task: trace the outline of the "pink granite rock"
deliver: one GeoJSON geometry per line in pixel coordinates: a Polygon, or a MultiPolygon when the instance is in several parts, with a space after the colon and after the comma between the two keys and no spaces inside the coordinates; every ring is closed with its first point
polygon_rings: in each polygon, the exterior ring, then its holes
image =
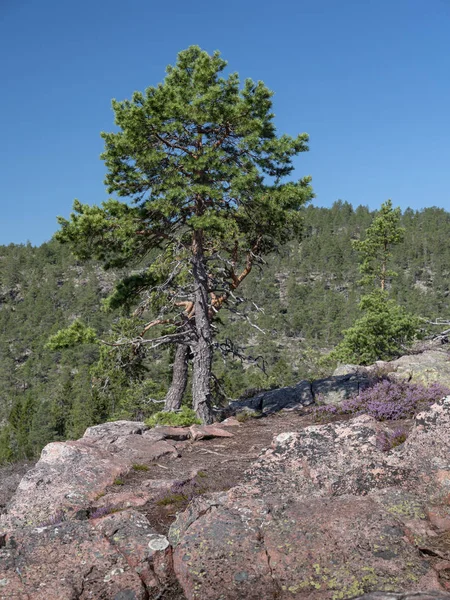
{"type": "Polygon", "coordinates": [[[155,441],[150,438],[140,435],[133,434],[127,436],[121,437],[111,444],[110,449],[120,457],[125,459],[130,465],[134,463],[141,463],[146,464],[166,456],[178,457],[178,452],[173,443],[165,441],[155,441]]]}
{"type": "Polygon", "coordinates": [[[171,439],[179,441],[186,440],[191,437],[189,427],[178,427],[162,426],[158,426],[153,429],[149,431],[146,435],[151,435],[152,432],[155,433],[163,435],[163,439],[171,439]]]}
{"type": "Polygon", "coordinates": [[[15,525],[36,525],[47,520],[60,511],[64,510],[73,514],[78,510],[86,509],[95,498],[118,477],[127,472],[130,467],[129,461],[104,449],[87,439],[82,439],[77,441],[55,442],[47,445],[42,451],[40,460],[22,479],[11,501],[8,505],[6,514],[0,516],[0,529],[7,529],[15,525]]]}
{"type": "Polygon", "coordinates": [[[179,454],[173,443],[153,439],[139,434],[126,432],[138,429],[143,424],[126,422],[108,423],[104,429],[91,428],[91,433],[77,441],[57,442],[49,444],[42,450],[41,457],[35,466],[25,474],[8,506],[6,514],[0,516],[0,531],[9,529],[16,526],[34,525],[47,521],[62,511],[68,516],[75,517],[79,511],[88,511],[100,494],[118,478],[126,474],[134,463],[150,463],[164,457],[176,458],[179,454]],[[114,436],[109,435],[115,430],[114,436]]]}
{"type": "Polygon", "coordinates": [[[233,416],[227,418],[219,423],[220,428],[227,427],[240,427],[241,423],[233,416]]]}
{"type": "Polygon", "coordinates": [[[171,551],[168,540],[165,536],[156,533],[150,526],[149,522],[142,514],[132,511],[122,511],[105,517],[96,521],[94,526],[96,530],[101,532],[120,553],[125,559],[130,569],[138,573],[148,592],[152,588],[157,590],[161,582],[166,582],[172,575],[172,566],[171,551]]]}
{"type": "Polygon", "coordinates": [[[90,506],[91,518],[93,512],[99,509],[110,508],[122,509],[127,508],[144,506],[149,501],[152,496],[152,494],[141,490],[137,492],[128,492],[108,493],[96,499],[90,506]]]}
{"type": "Polygon", "coordinates": [[[445,535],[450,503],[450,468],[448,460],[450,444],[450,398],[439,402],[417,417],[407,442],[386,453],[377,447],[377,435],[386,426],[367,416],[360,416],[345,422],[313,426],[300,431],[281,434],[275,438],[272,447],[262,454],[246,474],[246,482],[224,493],[214,494],[194,500],[171,527],[169,538],[174,548],[174,569],[189,600],[214,600],[225,589],[227,600],[242,598],[278,599],[298,598],[324,600],[354,597],[370,591],[424,590],[441,592],[447,589],[447,576],[450,572],[450,550],[443,550],[441,539],[445,535]]]}
{"type": "Polygon", "coordinates": [[[395,486],[414,493],[435,503],[446,502],[450,497],[450,466],[448,462],[450,443],[450,398],[434,404],[429,410],[419,414],[405,443],[385,453],[377,447],[377,434],[387,427],[365,414],[343,423],[310,426],[298,432],[282,433],[274,438],[272,446],[251,466],[246,475],[248,482],[268,492],[277,486],[282,495],[337,496],[346,494],[365,495],[379,489],[395,486]]]}
{"type": "Polygon", "coordinates": [[[184,515],[180,515],[170,532],[169,539],[174,547],[174,569],[188,600],[211,600],[220,597],[221,590],[227,590],[226,600],[289,598],[319,599],[348,598],[375,589],[420,589],[433,581],[436,589],[440,589],[437,576],[415,546],[409,542],[407,529],[370,497],[315,498],[314,503],[307,499],[295,500],[285,503],[276,498],[255,497],[254,490],[241,487],[238,496],[220,494],[194,501],[184,515]]]}
{"type": "Polygon", "coordinates": [[[277,488],[281,496],[330,496],[346,494],[365,494],[373,489],[401,483],[410,473],[410,469],[396,461],[392,466],[387,455],[377,448],[376,440],[378,432],[382,431],[384,426],[368,415],[363,415],[342,423],[332,423],[325,425],[314,425],[297,432],[282,433],[274,438],[272,446],[249,469],[246,476],[248,482],[259,487],[265,493],[277,488]]]}
{"type": "MultiPolygon", "coordinates": [[[[445,597],[444,591],[450,588],[450,550],[448,544],[450,516],[450,398],[436,404],[416,418],[407,442],[387,452],[381,451],[376,437],[387,426],[366,416],[277,435],[272,444],[249,469],[242,484],[224,492],[196,497],[171,527],[169,540],[153,531],[144,516],[130,509],[103,516],[91,512],[96,507],[107,513],[113,501],[137,505],[174,486],[174,480],[151,480],[144,490],[131,495],[120,492],[99,498],[97,494],[134,464],[178,456],[175,443],[162,440],[165,431],[139,431],[139,424],[117,425],[74,442],[49,444],[44,450],[40,461],[25,477],[2,520],[4,529],[17,528],[0,534],[0,598],[67,600],[107,599],[134,600],[161,596],[176,574],[189,600],[278,599],[329,600],[351,598],[382,589],[380,600],[413,600],[415,591],[429,593],[423,600],[445,597]],[[62,508],[70,519],[95,516],[92,520],[63,520],[62,508]],[[21,527],[28,520],[42,527],[21,527]],[[390,593],[411,590],[399,597],[390,593]]],[[[233,435],[217,426],[194,426],[188,430],[193,439],[233,435]]],[[[182,439],[184,432],[165,428],[169,439],[182,439]]]]}
{"type": "MultiPolygon", "coordinates": [[[[230,510],[225,506],[195,500],[190,508],[190,517],[184,524],[181,518],[171,531],[170,541],[174,546],[174,570],[187,598],[207,600],[219,598],[226,591],[226,600],[239,599],[258,600],[266,598],[275,598],[277,587],[273,578],[265,549],[256,520],[242,518],[238,511],[230,510]],[[175,539],[175,530],[180,537],[178,545],[175,539]]],[[[250,504],[248,509],[256,514],[259,508],[250,504]]]]}
{"type": "Polygon", "coordinates": [[[391,452],[392,460],[399,464],[403,464],[410,468],[415,473],[406,484],[409,488],[427,497],[429,501],[436,505],[440,503],[450,505],[450,465],[449,461],[450,445],[450,396],[435,404],[428,410],[417,415],[414,421],[414,426],[406,442],[391,452]]]}
{"type": "Polygon", "coordinates": [[[149,428],[142,422],[138,422],[122,420],[105,423],[90,427],[86,430],[83,437],[86,438],[107,439],[111,441],[120,437],[135,434],[141,434],[149,428]]]}
{"type": "Polygon", "coordinates": [[[172,555],[167,538],[156,533],[142,514],[131,510],[120,512],[89,521],[67,521],[44,527],[19,529],[3,536],[0,548],[0,598],[48,600],[86,600],[94,598],[102,599],[143,600],[161,595],[164,587],[172,577],[172,555]]]}
{"type": "Polygon", "coordinates": [[[5,599],[62,600],[86,600],[90,598],[127,598],[131,600],[144,600],[149,597],[145,585],[136,569],[130,567],[121,551],[109,542],[106,536],[94,528],[90,522],[71,521],[49,527],[17,529],[12,533],[7,534],[0,552],[0,597],[5,599]]]}
{"type": "Polygon", "coordinates": [[[234,437],[234,435],[230,432],[220,428],[214,425],[193,425],[188,429],[190,429],[192,441],[217,437],[234,437]]]}

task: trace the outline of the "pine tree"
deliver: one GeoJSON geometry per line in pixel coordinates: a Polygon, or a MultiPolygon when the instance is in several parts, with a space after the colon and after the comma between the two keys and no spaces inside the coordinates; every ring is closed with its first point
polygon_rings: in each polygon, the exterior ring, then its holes
{"type": "Polygon", "coordinates": [[[299,232],[301,225],[300,209],[312,196],[309,178],[286,182],[293,170],[292,157],[307,150],[308,135],[278,136],[273,121],[271,91],[262,83],[247,79],[241,89],[237,73],[222,77],[226,64],[217,51],[211,56],[195,45],[179,53],[176,65],[168,67],[164,82],[141,93],[134,93],[132,100],[112,101],[119,132],[103,133],[106,148],[102,156],[108,169],[105,183],[109,192],[118,196],[96,207],[76,202],[69,221],[59,217],[61,228],[56,239],[70,243],[76,256],[83,259],[94,257],[102,261],[104,268],[123,267],[130,272],[117,286],[109,301],[109,307],[133,308],[139,326],[133,339],[116,340],[116,344],[130,344],[136,352],[141,345],[153,348],[169,343],[181,345],[181,351],[191,350],[193,355],[193,403],[197,414],[205,423],[212,420],[210,379],[213,350],[213,321],[215,314],[232,300],[235,290],[264,255],[299,232]]]}
{"type": "Polygon", "coordinates": [[[384,203],[368,228],[364,241],[353,241],[353,247],[360,252],[361,257],[360,272],[364,275],[359,283],[373,289],[362,297],[359,306],[363,314],[352,327],[344,331],[344,337],[342,341],[329,356],[329,359],[360,364],[368,364],[381,359],[386,360],[396,357],[418,334],[420,319],[410,314],[389,297],[387,286],[391,278],[397,275],[389,266],[393,246],[403,241],[405,231],[400,225],[401,212],[399,208],[393,209],[391,199],[384,203]]]}
{"type": "Polygon", "coordinates": [[[367,228],[365,239],[353,241],[353,247],[360,253],[361,259],[360,271],[364,275],[361,281],[362,285],[378,285],[382,291],[386,290],[389,279],[398,275],[387,267],[392,255],[392,247],[404,241],[405,229],[400,226],[401,212],[400,208],[393,209],[391,200],[390,199],[381,205],[380,210],[373,220],[372,224],[367,228]]]}

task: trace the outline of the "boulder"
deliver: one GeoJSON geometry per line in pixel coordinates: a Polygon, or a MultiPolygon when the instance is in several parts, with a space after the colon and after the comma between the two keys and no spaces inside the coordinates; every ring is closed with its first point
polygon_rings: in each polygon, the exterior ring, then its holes
{"type": "Polygon", "coordinates": [[[384,363],[380,361],[376,364],[378,369],[388,371],[388,377],[392,379],[399,379],[421,384],[428,385],[437,382],[450,388],[450,355],[448,351],[444,350],[432,349],[416,355],[403,356],[396,360],[384,363]]]}
{"type": "Polygon", "coordinates": [[[170,439],[178,441],[186,440],[190,438],[190,431],[188,427],[178,427],[162,426],[158,426],[143,434],[146,436],[150,436],[153,434],[159,434],[163,436],[162,440],[163,439],[170,439]]]}
{"type": "Polygon", "coordinates": [[[240,400],[231,401],[228,406],[228,410],[233,414],[239,413],[246,409],[257,412],[261,412],[262,405],[262,401],[263,395],[267,392],[262,392],[257,395],[252,397],[240,400]]]}
{"type": "Polygon", "coordinates": [[[350,364],[341,364],[336,367],[336,368],[333,373],[333,376],[339,376],[358,373],[359,372],[365,368],[358,365],[350,364]]]}
{"type": "Polygon", "coordinates": [[[450,396],[436,403],[415,417],[411,430],[405,442],[387,453],[378,448],[377,437],[387,426],[366,415],[357,416],[345,422],[310,426],[298,432],[283,433],[275,437],[271,448],[265,451],[246,473],[246,481],[266,493],[279,488],[279,494],[285,497],[302,495],[315,496],[365,495],[384,488],[398,487],[403,493],[410,492],[433,505],[447,505],[450,497],[450,465],[448,461],[448,453],[450,445],[450,396]]]}
{"type": "Polygon", "coordinates": [[[57,442],[48,444],[42,451],[40,459],[34,467],[27,472],[20,482],[14,495],[7,506],[7,513],[0,516],[0,531],[19,526],[43,524],[61,513],[67,518],[88,513],[98,497],[118,478],[126,474],[135,463],[150,463],[165,457],[176,458],[179,454],[173,443],[160,439],[165,436],[160,432],[154,437],[133,433],[142,429],[143,423],[122,422],[110,423],[88,429],[84,437],[77,441],[57,442]]]}
{"type": "Polygon", "coordinates": [[[32,598],[36,600],[66,600],[96,598],[120,598],[130,600],[146,600],[150,588],[157,589],[158,584],[147,560],[153,553],[149,547],[149,541],[154,533],[142,515],[128,513],[125,523],[123,517],[115,515],[106,518],[107,522],[100,524],[88,521],[69,521],[46,527],[17,529],[5,536],[0,552],[0,598],[32,598]]]}
{"type": "Polygon", "coordinates": [[[450,437],[450,395],[435,404],[415,417],[413,428],[405,443],[392,451],[390,460],[399,465],[404,465],[415,471],[414,476],[410,477],[405,486],[416,493],[420,492],[427,499],[429,503],[437,506],[441,504],[448,507],[450,499],[450,464],[449,459],[450,437]]]}
{"type": "Polygon", "coordinates": [[[312,384],[312,393],[316,403],[327,404],[338,404],[342,401],[352,396],[356,395],[370,384],[370,379],[367,373],[362,371],[352,372],[342,375],[333,376],[314,381],[312,384]]]}
{"type": "Polygon", "coordinates": [[[86,509],[91,503],[104,489],[129,470],[130,462],[123,457],[99,446],[87,437],[80,440],[64,442],[55,442],[47,445],[42,451],[40,459],[35,466],[25,474],[7,508],[7,513],[0,516],[0,530],[19,525],[36,525],[49,520],[52,516],[62,511],[73,514],[86,509]]]}
{"type": "Polygon", "coordinates": [[[361,415],[347,422],[310,426],[298,432],[283,433],[275,437],[271,448],[264,452],[259,460],[250,467],[246,474],[247,481],[265,493],[271,493],[273,489],[278,489],[281,497],[303,496],[333,496],[347,494],[365,494],[373,489],[401,483],[411,475],[411,469],[397,461],[391,464],[388,457],[377,448],[377,437],[384,427],[369,415],[361,415]]]}
{"type": "Polygon", "coordinates": [[[314,401],[311,389],[311,385],[309,381],[304,380],[294,386],[286,387],[262,392],[248,399],[234,401],[230,403],[229,408],[234,414],[244,411],[247,409],[260,412],[265,415],[276,412],[286,408],[306,406],[313,404],[314,401]]]}
{"type": "Polygon", "coordinates": [[[284,433],[275,437],[272,447],[263,453],[247,472],[243,483],[225,493],[217,493],[195,499],[170,528],[169,539],[173,547],[174,570],[189,600],[214,600],[226,589],[228,600],[243,598],[267,600],[277,597],[282,600],[294,597],[322,600],[350,598],[374,591],[396,592],[400,590],[445,592],[448,588],[448,574],[450,570],[450,552],[447,548],[450,488],[450,465],[447,460],[450,443],[450,397],[437,403],[416,417],[409,436],[405,443],[387,452],[378,448],[377,437],[387,426],[364,414],[344,422],[310,426],[301,431],[284,433]],[[435,514],[434,524],[426,515],[435,514]]]}
{"type": "Polygon", "coordinates": [[[391,361],[378,361],[374,364],[366,367],[348,364],[338,366],[332,376],[357,375],[364,377],[375,377],[381,375],[385,376],[393,381],[400,380],[404,380],[414,383],[419,383],[426,386],[431,384],[437,382],[444,386],[450,387],[450,352],[441,348],[434,348],[412,355],[406,355],[391,361]]]}
{"type": "Polygon", "coordinates": [[[253,416],[270,414],[285,409],[307,406],[314,403],[332,405],[338,404],[344,400],[356,395],[371,384],[376,378],[382,374],[392,380],[405,380],[426,385],[437,382],[450,389],[450,352],[440,349],[431,349],[416,355],[404,356],[396,360],[387,362],[379,361],[374,365],[367,367],[349,364],[340,365],[335,370],[332,376],[310,382],[305,380],[294,386],[281,388],[262,392],[248,398],[232,401],[224,411],[222,416],[244,412],[253,416]]]}
{"type": "Polygon", "coordinates": [[[230,402],[228,412],[232,414],[243,412],[258,413],[262,415],[266,415],[286,409],[292,409],[311,405],[317,402],[324,404],[337,404],[343,400],[355,395],[370,384],[370,377],[366,370],[352,367],[351,371],[341,375],[336,375],[311,382],[304,380],[293,386],[266,391],[249,398],[230,402]]]}
{"type": "Polygon", "coordinates": [[[325,599],[354,597],[372,589],[400,589],[439,586],[436,575],[415,546],[408,541],[407,529],[370,497],[319,498],[312,502],[306,498],[292,498],[288,503],[276,497],[258,497],[257,491],[244,487],[239,491],[194,501],[185,515],[181,515],[171,530],[169,538],[174,548],[174,570],[189,600],[214,600],[226,589],[226,600],[237,600],[243,598],[258,600],[287,599],[292,597],[325,599]]]}
{"type": "Polygon", "coordinates": [[[142,422],[138,422],[122,420],[105,423],[87,428],[84,434],[83,438],[101,438],[116,439],[123,436],[127,436],[133,434],[141,434],[149,428],[142,422]]]}
{"type": "Polygon", "coordinates": [[[192,425],[189,429],[192,441],[213,438],[218,437],[235,437],[232,433],[214,425],[192,425]]]}
{"type": "Polygon", "coordinates": [[[262,401],[262,405],[261,410],[263,414],[268,414],[282,410],[299,406],[310,406],[314,401],[312,394],[311,385],[309,381],[304,380],[292,387],[281,388],[280,390],[272,390],[264,394],[262,401]]]}
{"type": "Polygon", "coordinates": [[[110,449],[125,460],[131,465],[137,463],[148,463],[170,455],[174,457],[178,457],[178,452],[173,443],[166,441],[155,441],[151,438],[140,435],[134,434],[118,438],[110,447],[110,449]]]}

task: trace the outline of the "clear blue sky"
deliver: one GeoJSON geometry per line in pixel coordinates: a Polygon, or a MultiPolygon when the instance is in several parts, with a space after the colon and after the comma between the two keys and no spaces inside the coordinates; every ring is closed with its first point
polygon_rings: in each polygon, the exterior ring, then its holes
{"type": "Polygon", "coordinates": [[[218,48],[232,69],[244,77],[262,80],[275,91],[274,106],[279,133],[310,133],[310,153],[298,157],[296,175],[312,174],[317,205],[329,206],[338,198],[375,209],[390,196],[395,206],[418,208],[436,205],[450,210],[450,0],[224,0],[173,0],[169,1],[125,0],[0,0],[1,135],[0,156],[0,244],[26,242],[37,244],[49,239],[57,227],[55,215],[68,216],[74,197],[91,204],[106,200],[100,131],[114,128],[110,98],[123,99],[164,79],[165,65],[175,62],[177,52],[195,43],[210,52],[218,48]]]}

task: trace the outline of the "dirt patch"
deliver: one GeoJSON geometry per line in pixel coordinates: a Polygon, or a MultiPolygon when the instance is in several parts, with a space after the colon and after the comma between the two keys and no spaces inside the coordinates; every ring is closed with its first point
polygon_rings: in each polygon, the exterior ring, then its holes
{"type": "MultiPolygon", "coordinates": [[[[278,413],[265,418],[251,419],[239,425],[226,428],[235,436],[231,438],[216,438],[208,440],[173,442],[179,453],[179,458],[164,457],[157,461],[135,466],[128,475],[106,490],[106,494],[129,495],[138,494],[145,490],[149,490],[148,480],[160,481],[167,480],[176,482],[174,486],[166,487],[155,493],[154,498],[136,510],[143,512],[158,533],[166,534],[177,513],[183,510],[194,496],[207,493],[227,490],[243,481],[243,474],[264,448],[269,447],[274,436],[287,431],[297,431],[313,423],[310,409],[305,408],[300,411],[278,413]]],[[[112,496],[111,505],[115,504],[112,496]]]]}

